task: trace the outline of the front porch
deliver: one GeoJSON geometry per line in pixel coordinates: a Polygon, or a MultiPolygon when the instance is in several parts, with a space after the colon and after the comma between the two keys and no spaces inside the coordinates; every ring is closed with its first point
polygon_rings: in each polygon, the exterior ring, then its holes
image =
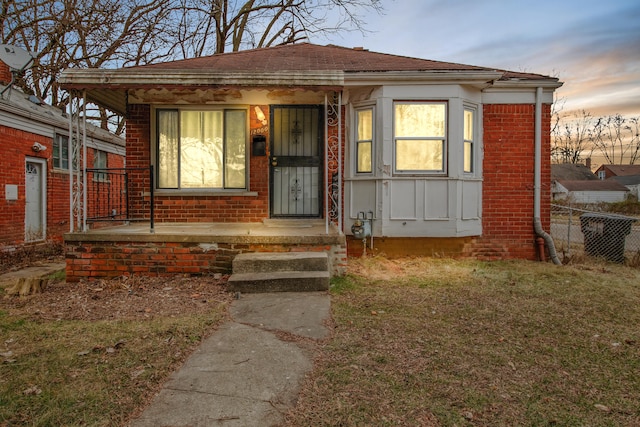
{"type": "Polygon", "coordinates": [[[343,274],[346,263],[346,240],[344,234],[340,233],[334,225],[323,220],[266,220],[254,223],[156,223],[152,233],[150,223],[139,223],[65,234],[66,258],[66,277],[69,282],[94,278],[108,278],[138,274],[152,276],[183,274],[197,275],[217,273],[231,274],[233,257],[241,253],[262,252],[327,252],[332,276],[343,274]]]}

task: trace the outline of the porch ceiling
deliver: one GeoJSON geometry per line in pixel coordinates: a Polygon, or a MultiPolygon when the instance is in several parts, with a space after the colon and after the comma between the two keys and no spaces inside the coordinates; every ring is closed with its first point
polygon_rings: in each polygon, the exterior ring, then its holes
{"type": "Polygon", "coordinates": [[[340,90],[344,85],[344,73],[340,71],[327,70],[313,71],[289,71],[258,73],[246,72],[219,72],[207,70],[196,71],[192,70],[161,70],[149,69],[144,71],[129,69],[108,70],[98,69],[68,69],[63,71],[59,81],[63,89],[84,91],[89,101],[102,105],[123,115],[126,111],[128,89],[155,88],[163,88],[167,89],[178,88],[230,87],[243,88],[249,87],[258,88],[291,88],[331,90],[340,90]]]}

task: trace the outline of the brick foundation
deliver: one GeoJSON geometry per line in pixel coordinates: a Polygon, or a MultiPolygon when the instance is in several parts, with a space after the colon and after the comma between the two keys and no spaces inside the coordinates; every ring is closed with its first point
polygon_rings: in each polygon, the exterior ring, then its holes
{"type": "Polygon", "coordinates": [[[284,238],[256,238],[248,239],[243,236],[199,239],[193,235],[180,242],[166,241],[161,237],[153,236],[148,239],[128,240],[118,240],[118,236],[110,236],[106,238],[95,237],[92,241],[89,235],[67,235],[66,240],[66,281],[75,282],[81,279],[109,278],[134,275],[155,276],[168,276],[177,274],[200,275],[215,273],[231,274],[233,258],[240,253],[263,252],[284,252],[323,251],[328,253],[331,266],[332,275],[343,275],[346,264],[346,250],[344,239],[338,236],[328,238],[308,237],[284,238]],[[73,236],[82,237],[75,241],[73,236]]]}

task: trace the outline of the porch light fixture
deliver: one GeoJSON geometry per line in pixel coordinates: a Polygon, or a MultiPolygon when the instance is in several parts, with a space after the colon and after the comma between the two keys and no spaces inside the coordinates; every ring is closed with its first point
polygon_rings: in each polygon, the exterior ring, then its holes
{"type": "Polygon", "coordinates": [[[267,125],[267,120],[265,115],[261,108],[259,106],[255,106],[254,109],[258,120],[261,121],[262,125],[267,125]]]}

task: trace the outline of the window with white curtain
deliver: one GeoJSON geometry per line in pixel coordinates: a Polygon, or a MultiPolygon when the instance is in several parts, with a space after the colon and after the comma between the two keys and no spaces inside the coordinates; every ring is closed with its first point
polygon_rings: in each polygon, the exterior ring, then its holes
{"type": "Polygon", "coordinates": [[[157,153],[158,187],[168,189],[237,189],[246,188],[246,111],[237,109],[211,110],[203,111],[174,109],[170,110],[161,109],[157,111],[157,153]]]}

